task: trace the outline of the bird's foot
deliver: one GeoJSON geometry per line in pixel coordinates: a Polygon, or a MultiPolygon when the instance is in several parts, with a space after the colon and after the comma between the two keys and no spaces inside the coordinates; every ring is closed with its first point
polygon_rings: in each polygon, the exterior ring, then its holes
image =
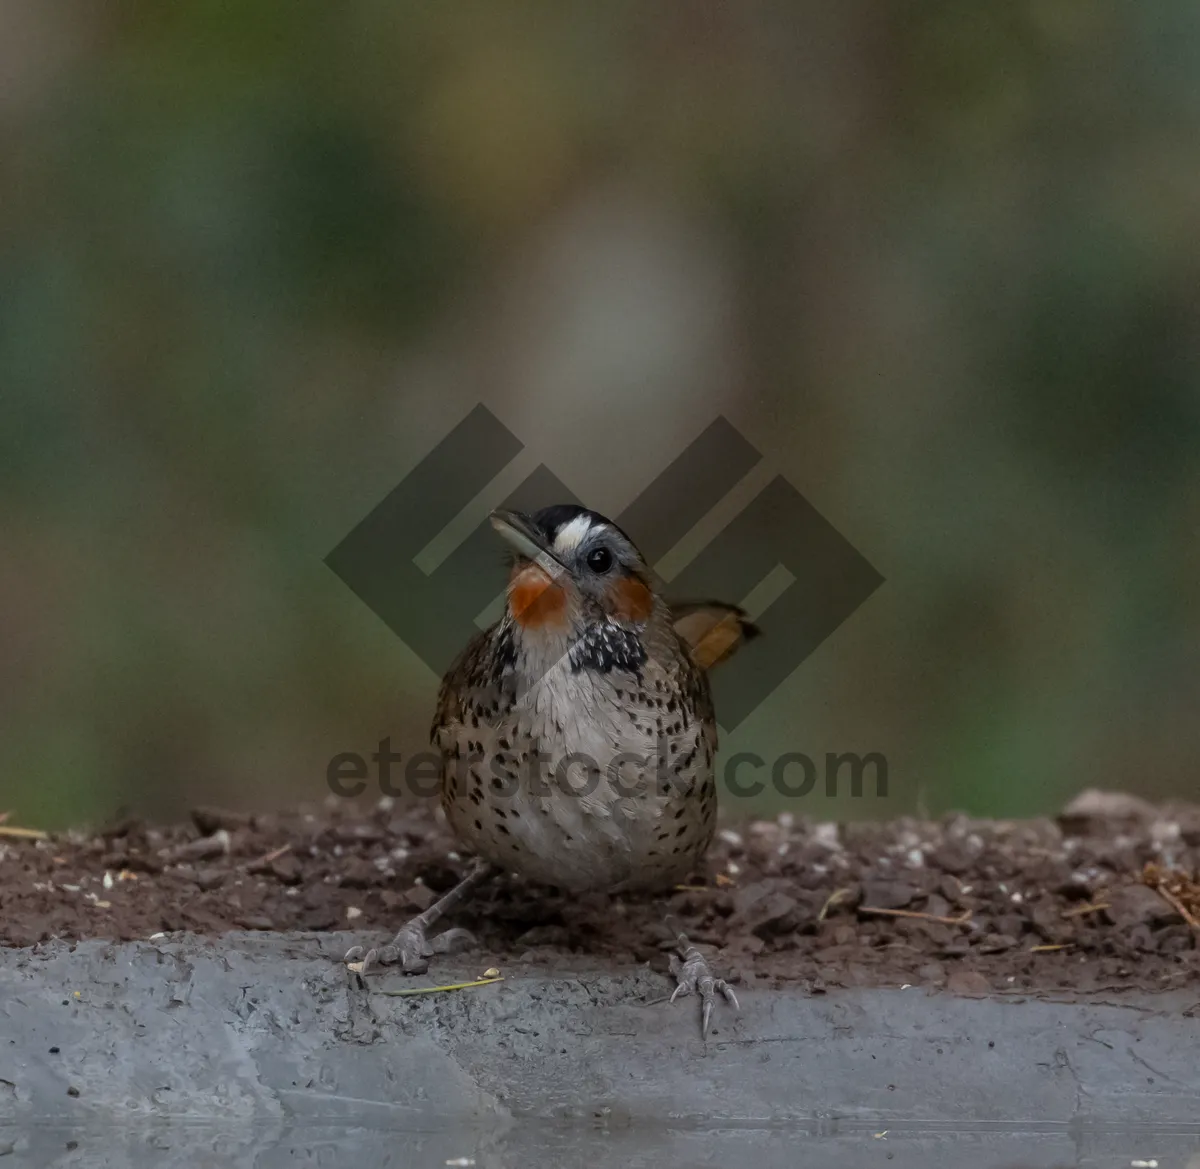
{"type": "Polygon", "coordinates": [[[706,960],[697,948],[691,944],[681,930],[674,928],[677,938],[678,953],[671,955],[670,968],[677,981],[677,986],[671,997],[671,1002],[682,996],[697,994],[701,1001],[701,1036],[706,1039],[717,995],[721,994],[735,1009],[740,1009],[734,990],[726,980],[714,977],[706,960]]]}
{"type": "Polygon", "coordinates": [[[399,966],[404,973],[423,974],[428,968],[428,958],[435,954],[446,954],[467,949],[475,944],[475,939],[467,930],[459,928],[449,929],[431,939],[427,938],[424,924],[419,920],[414,920],[402,927],[390,944],[380,947],[367,949],[356,945],[346,952],[343,961],[364,976],[376,966],[399,966]]]}

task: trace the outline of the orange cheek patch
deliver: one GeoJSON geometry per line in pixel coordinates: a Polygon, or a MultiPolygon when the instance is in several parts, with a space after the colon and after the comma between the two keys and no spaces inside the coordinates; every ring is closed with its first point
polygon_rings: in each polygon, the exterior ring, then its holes
{"type": "Polygon", "coordinates": [[[650,589],[640,580],[630,577],[618,580],[613,587],[614,613],[619,619],[632,622],[643,621],[650,616],[653,606],[653,599],[650,589]]]}
{"type": "Polygon", "coordinates": [[[525,629],[539,629],[564,625],[566,612],[566,594],[560,586],[551,581],[545,572],[535,566],[529,566],[515,573],[510,583],[508,592],[509,606],[515,620],[525,629]]]}

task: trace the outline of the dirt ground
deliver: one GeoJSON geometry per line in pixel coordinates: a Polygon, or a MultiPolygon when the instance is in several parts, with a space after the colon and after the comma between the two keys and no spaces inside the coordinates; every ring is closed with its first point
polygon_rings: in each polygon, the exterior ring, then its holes
{"type": "MultiPolygon", "coordinates": [[[[1200,806],[1151,806],[1133,797],[1086,793],[1054,819],[1000,822],[951,817],[939,821],[832,824],[782,817],[723,829],[694,881],[660,898],[574,898],[507,878],[492,882],[453,921],[473,931],[489,964],[516,958],[552,966],[595,955],[667,966],[665,915],[673,912],[696,942],[718,948],[719,971],[746,983],[800,982],[817,993],[827,986],[943,986],[960,993],[1162,990],[1200,987],[1200,806]]],[[[346,805],[254,817],[197,809],[190,824],[160,827],[130,821],[102,833],[30,838],[0,824],[0,945],[29,946],[53,938],[144,939],[161,932],[188,931],[215,937],[230,929],[277,931],[377,931],[382,941],[466,868],[431,806],[400,810],[384,802],[372,810],[346,805]]]]}

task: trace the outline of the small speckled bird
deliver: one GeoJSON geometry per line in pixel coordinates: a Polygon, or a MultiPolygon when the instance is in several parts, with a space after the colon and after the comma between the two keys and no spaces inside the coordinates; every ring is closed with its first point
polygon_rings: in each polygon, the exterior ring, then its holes
{"type": "MultiPolygon", "coordinates": [[[[629,537],[611,520],[575,505],[554,505],[534,514],[494,511],[490,522],[515,550],[503,618],[471,641],[443,680],[431,736],[443,759],[441,803],[456,838],[476,860],[464,880],[402,928],[391,944],[377,950],[351,949],[346,962],[398,964],[407,972],[424,971],[429,954],[447,951],[466,931],[452,930],[430,940],[425,934],[493,873],[503,870],[574,892],[668,889],[693,871],[713,839],[717,807],[714,767],[717,732],[707,672],[758,632],[737,607],[714,602],[669,605],[657,592],[647,565],[629,537]]],[[[736,1006],[734,993],[676,927],[675,995],[696,993],[702,1001],[702,1035],[707,1032],[717,993],[736,1006]]]]}

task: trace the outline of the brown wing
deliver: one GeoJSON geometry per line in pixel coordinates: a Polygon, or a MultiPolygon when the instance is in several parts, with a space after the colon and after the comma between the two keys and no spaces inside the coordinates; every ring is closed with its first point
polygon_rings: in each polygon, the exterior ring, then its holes
{"type": "Polygon", "coordinates": [[[453,724],[464,721],[469,694],[481,692],[490,681],[487,675],[491,655],[489,641],[494,631],[489,629],[476,634],[468,643],[442,679],[430,731],[431,743],[440,746],[441,732],[453,724]]]}
{"type": "Polygon", "coordinates": [[[743,610],[737,606],[715,601],[670,603],[670,607],[673,625],[676,633],[687,648],[692,659],[702,670],[710,670],[733,655],[742,644],[760,635],[761,630],[750,621],[743,610]]]}

